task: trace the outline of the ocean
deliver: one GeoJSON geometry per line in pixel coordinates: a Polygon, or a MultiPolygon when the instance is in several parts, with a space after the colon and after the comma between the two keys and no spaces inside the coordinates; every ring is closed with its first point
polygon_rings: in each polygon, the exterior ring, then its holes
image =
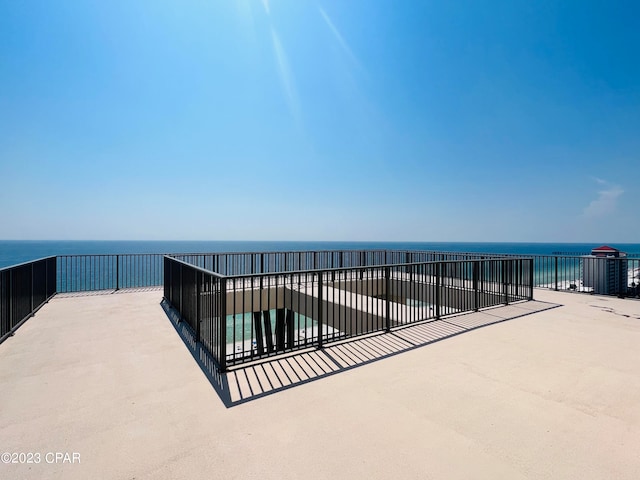
{"type": "MultiPolygon", "coordinates": [[[[359,249],[431,250],[441,251],[464,252],[497,253],[530,255],[577,254],[588,254],[592,249],[601,245],[592,243],[516,243],[456,242],[399,242],[299,241],[12,241],[0,240],[0,268],[53,255],[112,254],[141,253],[197,253],[230,252],[289,251],[336,250],[359,249]]],[[[640,256],[640,244],[609,244],[632,256],[640,256]]]]}

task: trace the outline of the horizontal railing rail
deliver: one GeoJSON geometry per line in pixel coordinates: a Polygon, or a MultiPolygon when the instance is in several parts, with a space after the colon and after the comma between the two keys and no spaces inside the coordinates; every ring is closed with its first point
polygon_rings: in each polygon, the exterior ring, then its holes
{"type": "Polygon", "coordinates": [[[531,258],[458,260],[446,262],[419,262],[323,269],[286,271],[225,276],[189,263],[195,257],[180,259],[166,256],[164,266],[165,272],[164,297],[193,331],[197,341],[201,342],[222,368],[309,347],[321,348],[324,343],[404,326],[413,323],[437,319],[443,316],[533,298],[533,264],[531,258]]]}
{"type": "Polygon", "coordinates": [[[378,265],[398,262],[398,256],[404,252],[377,250],[323,250],[317,251],[261,252],[242,252],[195,254],[182,254],[173,256],[224,275],[236,275],[266,273],[273,273],[289,271],[302,271],[355,266],[378,265]]]}
{"type": "MultiPolygon", "coordinates": [[[[443,252],[400,250],[320,250],[318,251],[256,252],[238,252],[187,254],[175,254],[170,256],[224,275],[237,275],[326,269],[375,265],[404,264],[416,262],[462,260],[473,258],[504,258],[506,255],[459,252],[443,252]]],[[[512,255],[516,257],[522,255],[512,255]]]]}
{"type": "Polygon", "coordinates": [[[45,258],[5,268],[0,269],[0,343],[10,336],[45,303],[56,293],[56,257],[45,258]]]}

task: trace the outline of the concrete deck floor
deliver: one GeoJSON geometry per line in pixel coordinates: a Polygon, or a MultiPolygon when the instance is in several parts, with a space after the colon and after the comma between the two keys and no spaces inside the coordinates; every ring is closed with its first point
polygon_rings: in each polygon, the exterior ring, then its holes
{"type": "Polygon", "coordinates": [[[0,346],[0,453],[40,453],[39,464],[0,464],[0,478],[234,479],[256,478],[277,479],[323,478],[508,479],[640,479],[640,305],[638,301],[536,290],[534,302],[502,307],[368,338],[240,369],[223,376],[196,361],[201,352],[185,345],[189,334],[169,320],[161,305],[161,291],[151,291],[54,299],[0,346]],[[47,463],[49,452],[79,453],[81,463],[47,463]]]}

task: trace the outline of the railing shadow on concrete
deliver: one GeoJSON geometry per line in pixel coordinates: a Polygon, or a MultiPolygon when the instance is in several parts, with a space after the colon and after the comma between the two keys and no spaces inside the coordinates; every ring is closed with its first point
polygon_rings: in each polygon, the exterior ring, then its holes
{"type": "Polygon", "coordinates": [[[186,322],[180,320],[179,313],[164,300],[160,303],[167,316],[225,406],[230,408],[277,393],[416,349],[481,328],[559,307],[560,305],[536,300],[489,308],[477,312],[454,315],[398,328],[389,333],[379,332],[366,336],[353,338],[326,345],[320,349],[316,348],[284,354],[278,357],[247,364],[221,372],[216,362],[207,350],[196,340],[192,330],[186,322]]]}

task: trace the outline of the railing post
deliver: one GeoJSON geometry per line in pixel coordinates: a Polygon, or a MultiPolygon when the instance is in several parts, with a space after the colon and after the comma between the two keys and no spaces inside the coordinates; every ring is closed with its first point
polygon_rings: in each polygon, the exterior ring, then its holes
{"type": "Polygon", "coordinates": [[[55,257],[54,261],[50,262],[52,263],[51,267],[52,267],[54,271],[51,275],[53,282],[53,286],[50,286],[50,290],[48,290],[53,292],[53,296],[59,292],[58,284],[59,278],[58,279],[59,272],[58,265],[60,261],[61,263],[59,256],[55,256],[55,257]]]}
{"type": "Polygon", "coordinates": [[[478,284],[479,262],[477,261],[473,261],[472,266],[472,279],[474,295],[474,311],[479,311],[479,291],[478,284]]]}
{"type": "Polygon", "coordinates": [[[222,277],[219,281],[219,292],[220,296],[219,307],[219,343],[219,355],[218,361],[222,372],[226,371],[227,367],[226,350],[226,335],[227,327],[226,323],[227,317],[227,294],[226,277],[222,277]]]}
{"type": "Polygon", "coordinates": [[[439,319],[441,315],[441,308],[440,310],[441,298],[440,285],[441,281],[440,276],[441,278],[441,264],[439,261],[436,265],[436,277],[435,290],[436,308],[435,313],[436,319],[439,319]]]}
{"type": "Polygon", "coordinates": [[[323,310],[324,312],[323,303],[323,273],[321,270],[318,274],[318,321],[318,349],[321,349],[323,346],[322,329],[323,331],[323,310]]]}
{"type": "Polygon", "coordinates": [[[558,291],[558,258],[556,255],[555,260],[555,291],[558,291]]]}
{"type": "Polygon", "coordinates": [[[13,298],[12,300],[13,292],[13,273],[14,269],[10,269],[8,273],[8,293],[7,297],[8,301],[8,325],[10,336],[13,336],[12,330],[13,328],[13,322],[12,318],[13,314],[13,298]]]}
{"type": "Polygon", "coordinates": [[[182,264],[179,264],[179,274],[180,272],[179,279],[179,304],[180,318],[182,318],[183,314],[183,270],[184,268],[182,264]]]}
{"type": "Polygon", "coordinates": [[[503,289],[504,301],[505,305],[509,305],[507,282],[507,270],[509,265],[508,265],[511,260],[507,260],[503,259],[501,260],[502,266],[502,271],[503,289]]]}
{"type": "Polygon", "coordinates": [[[529,300],[533,300],[534,277],[534,273],[535,261],[533,257],[529,260],[530,266],[529,278],[530,282],[529,289],[529,294],[528,298],[529,300]]]}
{"type": "MultiPolygon", "coordinates": [[[[410,277],[410,282],[413,282],[414,278],[414,265],[410,265],[409,267],[410,277]]],[[[409,263],[413,263],[414,260],[413,253],[409,253],[409,263]]]]}
{"type": "Polygon", "coordinates": [[[119,290],[119,257],[121,256],[117,255],[116,256],[116,291],[119,290]]]}
{"type": "Polygon", "coordinates": [[[48,275],[49,267],[49,261],[48,259],[44,262],[45,264],[45,301],[49,302],[48,301],[49,293],[48,285],[49,273],[48,275]]]}
{"type": "MultiPolygon", "coordinates": [[[[391,276],[390,267],[386,266],[384,270],[385,280],[385,315],[386,331],[389,332],[391,331],[391,320],[390,316],[391,310],[391,276]]],[[[385,254],[386,257],[386,251],[385,254]]]]}
{"type": "Polygon", "coordinates": [[[201,334],[201,327],[200,323],[201,317],[200,309],[201,305],[201,280],[202,272],[196,271],[195,293],[196,295],[196,316],[195,320],[196,324],[196,342],[200,342],[201,334]]]}
{"type": "Polygon", "coordinates": [[[34,277],[33,266],[34,264],[35,263],[31,262],[30,267],[30,278],[31,282],[30,283],[30,309],[31,315],[33,315],[34,305],[34,277]]]}
{"type": "Polygon", "coordinates": [[[166,256],[164,256],[162,262],[163,260],[163,288],[164,298],[169,301],[171,300],[167,297],[168,292],[168,288],[167,286],[170,281],[170,271],[169,262],[166,256]]]}
{"type": "MultiPolygon", "coordinates": [[[[411,274],[409,265],[410,262],[410,253],[407,251],[405,251],[405,264],[407,264],[405,268],[405,273],[411,274]]],[[[410,277],[410,282],[411,280],[411,275],[410,277]]]]}

